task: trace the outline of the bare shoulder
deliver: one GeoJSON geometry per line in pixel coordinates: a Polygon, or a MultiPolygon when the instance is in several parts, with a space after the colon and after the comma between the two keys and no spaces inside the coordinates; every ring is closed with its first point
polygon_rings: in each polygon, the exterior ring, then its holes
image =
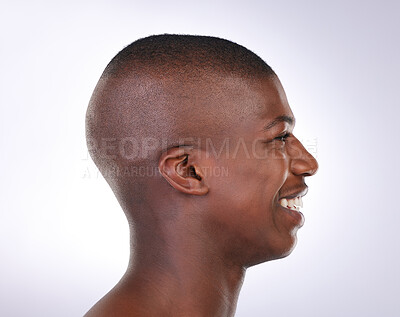
{"type": "Polygon", "coordinates": [[[129,299],[121,294],[118,295],[111,292],[98,301],[83,317],[149,317],[148,311],[141,305],[140,301],[134,298],[129,298],[129,299]]]}

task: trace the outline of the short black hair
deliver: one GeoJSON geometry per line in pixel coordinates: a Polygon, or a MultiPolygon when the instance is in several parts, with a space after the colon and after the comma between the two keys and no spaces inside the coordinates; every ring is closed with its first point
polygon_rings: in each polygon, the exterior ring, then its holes
{"type": "Polygon", "coordinates": [[[246,87],[276,76],[273,70],[258,56],[246,48],[231,41],[215,37],[206,36],[163,34],[151,36],[137,40],[120,51],[107,65],[94,91],[88,107],[86,118],[86,133],[89,152],[95,163],[113,190],[122,207],[127,213],[131,213],[131,205],[144,201],[144,190],[151,190],[151,185],[147,184],[148,177],[142,177],[135,172],[130,175],[131,168],[137,169],[151,167],[156,169],[161,153],[169,148],[184,144],[196,147],[202,147],[201,141],[212,139],[215,146],[224,140],[225,136],[230,134],[230,127],[237,124],[238,120],[249,113],[258,113],[260,106],[256,103],[237,103],[234,96],[230,96],[233,90],[227,88],[231,83],[235,89],[246,87]],[[155,141],[150,150],[146,150],[141,145],[148,140],[155,141]],[[226,94],[233,100],[229,104],[221,102],[226,94]]]}
{"type": "Polygon", "coordinates": [[[187,76],[196,76],[196,74],[202,74],[211,72],[251,79],[263,76],[276,75],[270,66],[257,55],[245,47],[231,41],[216,37],[208,36],[171,34],[163,34],[159,35],[154,35],[137,40],[124,48],[110,61],[103,73],[104,77],[113,76],[124,76],[127,72],[132,73],[145,71],[162,76],[171,73],[180,73],[187,76]]]}

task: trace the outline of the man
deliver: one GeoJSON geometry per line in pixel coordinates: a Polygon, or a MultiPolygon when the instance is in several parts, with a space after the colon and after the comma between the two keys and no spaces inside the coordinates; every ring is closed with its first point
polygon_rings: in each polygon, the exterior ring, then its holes
{"type": "Polygon", "coordinates": [[[214,37],[179,35],[157,35],[138,40],[119,52],[106,68],[95,89],[88,108],[86,126],[88,144],[91,156],[111,187],[128,219],[131,238],[131,257],[127,271],[119,283],[84,316],[90,317],[117,316],[234,316],[238,295],[248,267],[267,261],[287,256],[295,246],[297,230],[303,225],[303,217],[299,210],[307,190],[304,179],[317,171],[317,162],[293,135],[294,118],[279,79],[270,67],[254,53],[235,43],[214,37]]]}

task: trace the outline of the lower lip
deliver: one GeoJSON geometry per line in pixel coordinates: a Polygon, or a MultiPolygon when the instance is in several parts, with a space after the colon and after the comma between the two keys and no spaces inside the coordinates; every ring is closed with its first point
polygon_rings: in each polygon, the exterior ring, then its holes
{"type": "Polygon", "coordinates": [[[283,207],[282,205],[278,204],[279,208],[289,215],[293,221],[295,225],[299,227],[303,226],[304,222],[305,221],[304,216],[301,212],[283,207]]]}

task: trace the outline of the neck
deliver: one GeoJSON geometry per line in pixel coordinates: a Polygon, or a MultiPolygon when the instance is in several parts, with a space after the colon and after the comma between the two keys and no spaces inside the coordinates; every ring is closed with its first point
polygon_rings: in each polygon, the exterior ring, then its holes
{"type": "Polygon", "coordinates": [[[181,227],[174,224],[169,227],[153,228],[150,232],[131,230],[131,257],[128,270],[118,286],[134,301],[147,316],[212,316],[225,317],[234,316],[239,292],[245,276],[245,267],[232,264],[220,257],[221,253],[216,250],[214,244],[207,240],[207,235],[187,223],[181,227]]]}

